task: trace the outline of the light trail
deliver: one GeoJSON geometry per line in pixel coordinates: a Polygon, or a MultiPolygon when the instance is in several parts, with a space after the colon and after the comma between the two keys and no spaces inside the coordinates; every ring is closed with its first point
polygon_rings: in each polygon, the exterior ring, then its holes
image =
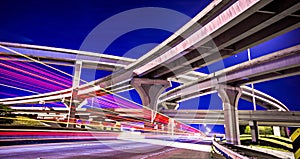
{"type": "MultiPolygon", "coordinates": [[[[18,52],[14,50],[1,45],[0,44],[0,48],[2,48],[16,54],[20,55],[33,61],[43,65],[47,67],[57,71],[68,76],[73,78],[74,76],[56,68],[46,64],[40,61],[34,59],[28,56],[18,52]]],[[[159,115],[164,116],[169,119],[170,118],[165,115],[161,114],[160,113],[140,104],[134,102],[117,94],[114,93],[114,92],[106,90],[106,89],[99,87],[101,91],[103,91],[108,94],[112,94],[117,97],[134,104],[140,106],[144,109],[148,110],[151,112],[155,112],[155,114],[159,114],[159,115]]],[[[48,79],[34,74],[27,71],[25,71],[3,64],[0,63],[3,67],[3,65],[15,70],[17,70],[21,72],[30,74],[31,75],[36,77],[40,77],[43,79],[53,82],[57,84],[60,84],[67,87],[69,86],[62,84],[53,80],[48,79]]],[[[200,133],[200,131],[196,129],[179,122],[175,121],[181,125],[185,125],[181,127],[187,128],[185,130],[189,132],[196,132],[200,133]]],[[[88,83],[87,81],[80,79],[80,81],[85,82],[83,83],[88,83]]],[[[97,96],[93,94],[92,97],[96,97],[97,96]]],[[[125,105],[125,107],[129,108],[130,107],[125,105]]],[[[120,103],[116,104],[119,105],[120,105],[120,103]]],[[[112,103],[111,101],[108,102],[112,103]]],[[[156,117],[158,115],[154,116],[156,117]]],[[[155,120],[154,118],[153,122],[155,120]]],[[[122,105],[124,106],[123,103],[122,105]]],[[[201,134],[203,135],[202,132],[201,134]]],[[[73,89],[72,90],[73,92],[73,89]]],[[[72,97],[71,98],[72,100],[72,97]]]]}
{"type": "MultiPolygon", "coordinates": [[[[28,90],[30,90],[38,93],[35,94],[37,94],[41,93],[36,91],[36,90],[40,90],[48,91],[51,89],[47,89],[43,87],[38,87],[40,86],[30,84],[25,82],[19,81],[21,80],[16,80],[8,78],[1,76],[0,77],[0,79],[5,79],[0,81],[3,83],[10,83],[7,81],[9,81],[13,82],[15,87],[19,86],[21,86],[19,87],[24,86],[22,87],[28,90]],[[35,90],[33,89],[37,89],[35,90]]],[[[2,70],[1,69],[0,73],[1,75],[2,70]]]]}
{"type": "Polygon", "coordinates": [[[69,79],[65,77],[58,74],[56,74],[52,72],[42,68],[29,63],[26,63],[26,65],[22,63],[18,62],[13,62],[9,61],[9,63],[11,63],[20,67],[22,67],[31,71],[35,73],[47,76],[50,78],[61,81],[62,82],[66,83],[70,85],[71,85],[71,79],[69,79]]]}
{"type": "Polygon", "coordinates": [[[66,88],[69,87],[69,86],[62,83],[58,82],[54,80],[49,79],[39,75],[37,75],[33,73],[19,69],[15,67],[10,66],[2,63],[0,63],[0,67],[1,65],[3,66],[13,70],[18,71],[23,73],[28,74],[32,76],[40,78],[53,83],[66,87],[66,88]]]}
{"type": "MultiPolygon", "coordinates": [[[[44,63],[28,56],[24,54],[18,52],[14,50],[4,46],[0,45],[0,48],[2,48],[13,53],[17,54],[26,58],[33,61],[43,65],[47,67],[57,71],[70,77],[73,78],[74,76],[65,72],[61,70],[44,63]]],[[[100,91],[101,90],[110,94],[113,94],[117,96],[118,97],[133,103],[138,105],[142,107],[146,107],[144,106],[139,104],[127,99],[128,98],[125,98],[119,95],[100,87],[100,91]]],[[[85,82],[83,83],[88,83],[87,81],[80,79],[80,81],[85,82]]]]}
{"type": "Polygon", "coordinates": [[[29,90],[16,87],[3,84],[0,83],[0,86],[3,86],[16,89],[19,90],[28,92],[33,93],[39,93],[37,92],[31,91],[29,90]]]}
{"type": "Polygon", "coordinates": [[[4,46],[0,45],[0,48],[2,48],[6,50],[16,54],[22,56],[35,62],[45,66],[59,72],[68,76],[73,77],[73,75],[71,75],[63,71],[61,71],[61,70],[46,64],[40,61],[30,57],[24,54],[18,52],[14,50],[4,46]]]}
{"type": "Polygon", "coordinates": [[[31,85],[35,85],[42,86],[48,88],[48,89],[54,91],[52,90],[57,90],[61,89],[61,87],[48,83],[47,83],[43,81],[41,81],[37,79],[30,77],[20,74],[2,69],[1,70],[0,74],[4,75],[8,75],[17,80],[22,80],[27,82],[31,85]]]}

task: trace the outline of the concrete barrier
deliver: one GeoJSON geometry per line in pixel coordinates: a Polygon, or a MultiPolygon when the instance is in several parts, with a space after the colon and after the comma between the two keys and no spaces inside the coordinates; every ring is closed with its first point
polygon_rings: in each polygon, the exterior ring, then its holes
{"type": "Polygon", "coordinates": [[[224,157],[232,159],[249,159],[248,157],[241,155],[221,145],[215,141],[213,141],[213,145],[224,157]]]}

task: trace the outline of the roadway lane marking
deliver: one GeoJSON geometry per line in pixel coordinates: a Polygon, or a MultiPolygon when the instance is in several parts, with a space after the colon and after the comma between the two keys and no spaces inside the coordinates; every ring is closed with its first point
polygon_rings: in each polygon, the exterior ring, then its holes
{"type": "Polygon", "coordinates": [[[139,159],[144,159],[155,156],[162,154],[167,152],[172,151],[178,148],[173,148],[159,152],[148,155],[141,158],[139,159]]]}
{"type": "Polygon", "coordinates": [[[120,141],[114,140],[109,142],[103,143],[97,143],[93,142],[91,143],[87,142],[81,143],[83,142],[76,142],[79,144],[77,145],[73,143],[63,145],[55,144],[57,145],[49,144],[51,145],[44,144],[41,146],[40,144],[32,145],[28,148],[19,146],[18,147],[14,146],[0,150],[0,158],[24,158],[24,155],[32,155],[36,156],[33,158],[49,158],[47,159],[56,158],[54,159],[63,158],[68,158],[75,157],[78,155],[100,155],[104,153],[109,153],[119,151],[123,151],[127,153],[135,153],[139,154],[138,148],[142,148],[148,150],[154,147],[158,147],[160,146],[150,144],[140,143],[128,141],[120,141]],[[57,149],[60,152],[64,152],[56,156],[57,149]]]}
{"type": "Polygon", "coordinates": [[[165,146],[177,148],[193,150],[207,152],[211,152],[211,145],[204,145],[188,143],[184,143],[171,141],[167,141],[152,139],[137,139],[139,138],[132,139],[128,138],[126,139],[124,138],[119,140],[127,140],[136,142],[147,143],[155,145],[165,146]]]}
{"type": "Polygon", "coordinates": [[[69,148],[73,147],[73,148],[77,147],[81,147],[84,143],[88,144],[92,142],[93,143],[96,145],[106,145],[106,146],[130,143],[126,141],[108,140],[110,141],[95,141],[85,142],[87,141],[81,142],[69,142],[57,143],[39,144],[35,144],[25,145],[27,147],[24,147],[24,145],[4,146],[1,146],[0,153],[12,153],[20,151],[20,150],[25,151],[32,151],[32,150],[37,148],[37,146],[39,150],[47,149],[47,150],[51,149],[64,148],[69,148]]]}

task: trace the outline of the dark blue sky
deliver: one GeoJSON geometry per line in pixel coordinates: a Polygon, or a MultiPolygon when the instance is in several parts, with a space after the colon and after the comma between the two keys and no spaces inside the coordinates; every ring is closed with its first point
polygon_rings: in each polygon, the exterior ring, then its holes
{"type": "MultiPolygon", "coordinates": [[[[167,0],[158,1],[138,0],[121,1],[113,0],[108,1],[90,0],[86,1],[82,0],[67,1],[55,0],[44,0],[46,1],[35,0],[23,1],[15,0],[0,1],[0,16],[1,20],[0,31],[0,41],[22,43],[72,49],[79,50],[84,40],[93,29],[107,19],[119,13],[132,9],[147,7],[160,7],[176,11],[189,17],[193,17],[207,5],[211,1],[182,1],[178,0],[171,3],[167,0]]],[[[147,28],[132,31],[124,34],[114,41],[105,51],[105,53],[121,56],[126,56],[134,58],[138,58],[145,53],[171,35],[172,33],[164,30],[147,28]],[[132,49],[132,52],[125,55],[123,54],[132,49]],[[133,49],[141,45],[145,46],[135,49],[133,49]],[[151,44],[149,45],[142,45],[144,44],[151,44]]],[[[107,75],[111,72],[103,71],[98,71],[85,69],[83,72],[83,79],[90,81],[107,75]]],[[[170,19],[170,26],[175,31],[188,21],[185,19],[174,19],[177,17],[170,19]]],[[[0,86],[0,90],[10,94],[27,95],[29,93],[21,92],[17,92],[13,89],[0,86]]],[[[72,74],[72,69],[65,67],[55,67],[72,74]]],[[[141,17],[141,20],[148,21],[147,17],[141,17]]],[[[115,31],[109,28],[108,33],[115,31]]]]}
{"type": "MultiPolygon", "coordinates": [[[[200,1],[198,0],[163,0],[159,1],[151,0],[129,0],[125,1],[117,0],[102,1],[96,0],[75,0],[71,1],[63,0],[29,0],[25,1],[13,0],[4,0],[0,2],[0,17],[1,21],[0,30],[0,41],[4,41],[65,48],[78,50],[86,37],[96,26],[108,18],[121,12],[136,8],[147,7],[159,7],[174,10],[186,15],[192,18],[208,4],[211,0],[200,1]]],[[[157,44],[161,42],[172,34],[171,32],[153,28],[147,28],[129,32],[121,36],[112,43],[105,51],[105,53],[121,56],[125,56],[133,58],[137,58],[144,54],[157,44]],[[135,48],[130,54],[124,54],[135,48]],[[143,45],[143,47],[138,48],[136,47],[143,45]]],[[[299,80],[300,76],[293,77],[255,84],[255,88],[269,94],[278,99],[285,104],[292,110],[300,110],[299,98],[300,90],[299,80]]],[[[251,48],[253,58],[284,48],[300,43],[300,28],[283,35],[272,40],[251,48]]],[[[221,103],[216,94],[213,94],[185,102],[181,104],[180,108],[187,108],[212,109],[221,109],[221,103]],[[209,104],[212,98],[213,102],[209,104]]],[[[247,60],[247,53],[244,51],[235,56],[225,59],[221,65],[217,64],[210,66],[210,71],[206,68],[199,69],[200,72],[210,73],[223,68],[223,64],[227,67],[247,60]]],[[[186,19],[178,19],[174,18],[169,21],[170,25],[174,25],[174,31],[187,22],[186,19]]],[[[101,71],[97,71],[95,77],[83,77],[89,80],[107,75],[110,72],[101,71]]],[[[241,100],[240,105],[241,109],[251,108],[251,103],[241,100]]],[[[132,98],[140,104],[140,100],[135,91],[131,91],[132,98]]],[[[12,90],[1,86],[1,92],[11,92],[12,90]]],[[[72,69],[64,67],[58,67],[71,73],[72,69]]],[[[147,21],[147,17],[140,19],[147,21]]],[[[86,74],[92,70],[85,70],[86,74]]],[[[113,33],[113,29],[108,31],[113,33]]]]}
{"type": "MultiPolygon", "coordinates": [[[[81,44],[90,31],[104,20],[118,13],[135,8],[148,7],[160,7],[175,10],[191,17],[195,16],[200,11],[211,1],[196,1],[190,0],[184,1],[176,0],[171,2],[167,0],[158,1],[140,0],[129,0],[125,1],[115,0],[104,1],[94,0],[76,0],[72,1],[62,0],[47,0],[43,1],[35,0],[22,1],[14,0],[5,0],[0,2],[1,21],[0,34],[2,35],[0,38],[1,41],[8,41],[33,44],[75,49],[79,49],[81,44]]],[[[180,22],[180,18],[176,20],[180,22]]]]}

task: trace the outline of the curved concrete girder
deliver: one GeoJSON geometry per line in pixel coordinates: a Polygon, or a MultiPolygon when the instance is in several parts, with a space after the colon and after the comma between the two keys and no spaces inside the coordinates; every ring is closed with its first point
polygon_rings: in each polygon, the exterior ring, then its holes
{"type": "MultiPolygon", "coordinates": [[[[205,14],[207,13],[216,13],[215,11],[219,12],[218,11],[221,7],[219,7],[220,6],[226,6],[226,5],[229,1],[224,0],[222,1],[213,1],[213,3],[212,3],[200,13],[190,22],[182,28],[180,34],[185,32],[185,31],[191,27],[191,29],[193,25],[192,23],[198,22],[198,20],[204,21],[208,21],[213,19],[216,15],[214,14],[214,16],[210,17],[212,14],[205,14]],[[203,17],[207,17],[203,19],[203,17]],[[215,9],[218,8],[218,7],[219,9],[215,9]],[[220,4],[222,5],[219,5],[220,4]],[[208,19],[210,20],[207,20],[208,19]]],[[[241,3],[236,5],[231,9],[233,9],[238,6],[243,6],[244,9],[250,6],[247,6],[255,3],[259,1],[241,1],[241,3]],[[245,6],[242,5],[244,2],[245,6]],[[246,5],[247,7],[245,7],[246,5]]],[[[85,93],[86,92],[88,92],[98,89],[99,91],[99,89],[94,87],[93,84],[100,84],[98,80],[88,85],[85,86],[90,87],[90,89],[86,89],[85,93]]],[[[160,46],[164,46],[172,42],[172,40],[176,40],[176,37],[173,36],[172,38],[168,39],[170,41],[166,43],[162,43],[160,46]]],[[[151,50],[153,54],[150,55],[156,54],[155,53],[155,52],[160,50],[159,46],[158,49],[153,49],[153,51],[151,50]]],[[[264,1],[261,1],[262,6],[268,3],[269,1],[268,2],[264,1]]],[[[249,13],[252,11],[250,10],[245,11],[249,13]]],[[[114,85],[116,85],[114,84],[119,82],[117,82],[111,84],[114,85]]],[[[146,55],[145,57],[150,57],[146,55]]],[[[136,64],[133,64],[130,66],[134,65],[136,64]]],[[[275,34],[278,35],[279,33],[275,34]]],[[[296,6],[293,7],[296,8],[296,6]]],[[[247,17],[247,16],[248,15],[244,16],[247,17]]],[[[236,22],[237,21],[233,22],[236,23],[236,22]]],[[[144,60],[142,59],[141,59],[142,61],[144,60]]],[[[282,33],[281,31],[280,34],[282,33]]],[[[177,34],[179,35],[178,32],[177,34]]]]}
{"type": "Polygon", "coordinates": [[[250,11],[257,10],[272,1],[267,0],[263,1],[255,0],[240,0],[242,1],[237,1],[227,8],[215,18],[210,20],[209,22],[185,39],[179,44],[167,51],[165,53],[140,67],[133,71],[138,75],[143,75],[148,72],[152,70],[156,67],[164,63],[173,58],[175,61],[177,54],[185,54],[187,49],[196,46],[194,45],[200,46],[208,42],[211,38],[212,34],[221,34],[221,32],[227,30],[223,27],[227,25],[231,26],[236,24],[242,21],[242,19],[250,15],[250,11]],[[243,18],[240,17],[243,16],[243,18]]]}
{"type": "MultiPolygon", "coordinates": [[[[37,95],[28,96],[22,97],[8,98],[4,99],[0,99],[0,103],[6,104],[9,105],[27,103],[38,103],[41,101],[48,102],[61,101],[62,99],[66,99],[71,97],[71,89],[67,89],[67,90],[58,91],[54,92],[37,95]]],[[[279,101],[272,97],[260,91],[256,90],[254,90],[255,92],[258,104],[261,104],[261,106],[266,106],[266,108],[270,108],[270,106],[274,106],[272,107],[276,109],[288,110],[288,108],[283,104],[279,101]],[[268,105],[265,104],[267,103],[268,105]]],[[[251,101],[252,99],[253,94],[248,92],[250,91],[251,93],[252,89],[251,88],[246,86],[242,86],[242,94],[241,98],[251,101]],[[246,97],[249,96],[249,98],[246,97]]],[[[132,85],[126,84],[124,86],[120,87],[116,87],[116,88],[111,90],[111,91],[116,92],[120,92],[133,89],[132,85]]],[[[196,95],[188,98],[182,99],[180,101],[176,101],[179,102],[184,101],[193,98],[204,95],[212,93],[215,93],[216,91],[205,93],[196,95]]],[[[163,104],[165,102],[160,100],[158,104],[163,104]]],[[[173,105],[175,106],[171,106],[171,107],[176,108],[177,105],[173,105]]],[[[190,79],[194,79],[193,75],[190,79]]],[[[99,90],[97,89],[95,88],[95,90],[99,90]]],[[[169,103],[166,105],[170,105],[169,103]]],[[[167,91],[165,94],[168,93],[167,91]]]]}
{"type": "MultiPolygon", "coordinates": [[[[158,78],[163,78],[173,76],[177,74],[209,65],[209,64],[227,57],[251,47],[294,29],[298,28],[300,26],[299,19],[299,15],[294,14],[300,6],[300,3],[296,0],[292,0],[291,3],[285,3],[282,1],[260,1],[264,3],[269,3],[266,8],[277,10],[273,12],[265,12],[263,8],[259,9],[254,7],[247,11],[253,11],[242,16],[248,15],[250,17],[246,17],[241,21],[232,25],[226,26],[226,25],[219,31],[210,35],[216,46],[212,47],[209,45],[211,49],[207,51],[203,50],[203,44],[206,49],[207,47],[207,43],[201,43],[186,51],[186,50],[179,54],[186,54],[178,59],[169,60],[170,62],[166,62],[162,64],[163,67],[158,66],[158,68],[146,74],[147,77],[158,78]],[[279,10],[274,9],[274,6],[280,6],[281,6],[279,10]],[[189,65],[189,68],[185,67],[189,65]]],[[[191,40],[188,42],[192,43],[195,42],[191,40]]],[[[241,20],[241,17],[235,18],[241,20]]],[[[181,46],[185,46],[183,43],[181,46]]]]}
{"type": "MultiPolygon", "coordinates": [[[[160,102],[169,101],[188,95],[212,91],[215,90],[216,85],[225,83],[228,85],[235,85],[239,86],[243,84],[254,83],[291,76],[295,75],[300,74],[300,44],[292,47],[285,49],[254,59],[253,60],[236,65],[211,74],[206,77],[182,86],[176,88],[168,92],[163,94],[160,98],[160,102]]],[[[287,107],[283,106],[278,109],[287,110],[287,107]]],[[[283,105],[275,101],[278,105],[283,105]]],[[[270,101],[274,101],[272,98],[270,101]]]]}
{"type": "MultiPolygon", "coordinates": [[[[24,97],[8,98],[4,99],[0,99],[0,101],[4,104],[12,105],[12,104],[33,103],[38,103],[41,101],[50,102],[59,101],[65,98],[65,99],[70,98],[71,94],[71,89],[67,89],[67,90],[58,91],[54,92],[37,95],[28,96],[24,97]]],[[[260,91],[256,90],[254,90],[254,91],[256,95],[257,101],[260,105],[262,102],[261,106],[265,106],[266,105],[262,103],[267,103],[268,104],[265,108],[270,108],[270,106],[274,106],[272,107],[276,109],[288,110],[288,108],[283,104],[279,101],[272,97],[260,91]]],[[[246,86],[242,86],[242,94],[241,98],[251,101],[253,94],[251,93],[252,89],[246,86]],[[249,98],[246,97],[249,96],[249,98]]],[[[111,91],[115,92],[119,92],[133,89],[131,85],[126,84],[122,87],[117,87],[111,91]]],[[[188,97],[177,102],[179,102],[187,100],[191,98],[194,98],[200,96],[208,94],[206,93],[202,93],[204,94],[198,94],[194,96],[188,98],[188,97]]],[[[212,92],[208,92],[210,95],[210,93],[214,93],[217,91],[210,91],[212,92]]],[[[159,104],[163,103],[165,101],[159,101],[159,104]]],[[[194,79],[194,77],[193,77],[189,79],[194,79]]],[[[168,92],[164,93],[167,94],[168,92]]],[[[94,89],[97,90],[99,89],[94,89]]]]}
{"type": "MultiPolygon", "coordinates": [[[[38,60],[48,64],[52,64],[68,66],[74,66],[74,64],[77,60],[81,60],[83,63],[83,68],[89,68],[105,70],[112,71],[116,70],[118,68],[123,68],[129,64],[136,61],[135,59],[128,58],[98,53],[84,51],[58,48],[42,46],[23,44],[16,43],[0,42],[0,45],[7,47],[23,54],[32,58],[38,59],[38,60]]],[[[8,51],[0,47],[0,54],[7,55],[12,56],[10,57],[15,57],[14,60],[18,60],[15,58],[21,58],[20,61],[31,62],[30,60],[26,59],[22,56],[8,51]]],[[[10,58],[3,58],[6,60],[10,60],[10,58]]]]}
{"type": "MultiPolygon", "coordinates": [[[[247,86],[241,86],[242,93],[241,98],[250,102],[252,102],[253,96],[256,98],[256,103],[261,106],[269,110],[276,109],[277,111],[277,109],[285,111],[289,111],[289,110],[286,105],[283,104],[283,103],[271,96],[258,90],[255,90],[254,88],[254,94],[252,94],[252,88],[251,88],[247,86]]],[[[178,103],[194,98],[202,96],[209,94],[216,93],[216,89],[212,91],[205,92],[198,94],[200,93],[195,93],[195,95],[179,97],[180,98],[171,99],[168,101],[159,101],[159,104],[162,104],[166,102],[177,103],[178,103]],[[176,99],[180,99],[181,100],[176,100],[176,99]]]]}
{"type": "MultiPolygon", "coordinates": [[[[300,124],[300,112],[298,111],[266,111],[260,110],[256,111],[250,110],[238,110],[238,116],[240,125],[248,125],[250,120],[251,121],[258,121],[260,126],[261,125],[292,126],[299,126],[300,124]]],[[[190,124],[201,124],[205,123],[210,124],[224,124],[224,111],[222,110],[163,110],[162,113],[177,120],[190,124]]]]}
{"type": "Polygon", "coordinates": [[[272,107],[276,109],[278,109],[284,111],[289,111],[289,108],[281,102],[273,97],[269,95],[258,90],[253,89],[254,93],[254,96],[252,93],[252,88],[251,88],[247,86],[241,86],[242,92],[242,98],[248,101],[252,102],[253,96],[255,97],[259,105],[263,106],[263,107],[271,109],[272,107]],[[251,98],[247,98],[248,95],[251,98]]]}
{"type": "MultiPolygon", "coordinates": [[[[36,95],[24,97],[1,99],[0,102],[7,104],[15,104],[30,103],[34,102],[37,103],[40,101],[48,101],[59,100],[63,98],[67,98],[70,97],[70,93],[68,95],[68,91],[72,91],[69,89],[67,90],[59,91],[51,93],[47,93],[42,95],[36,95]],[[52,95],[51,96],[51,97],[48,96],[52,95]]],[[[109,80],[110,77],[107,77],[82,85],[79,88],[79,94],[85,94],[101,90],[100,86],[99,85],[93,86],[96,82],[98,83],[102,83],[108,80],[109,80]]],[[[207,75],[207,77],[199,79],[202,80],[211,77],[215,76],[214,75],[223,74],[227,72],[231,72],[238,68],[239,67],[244,68],[251,66],[251,63],[256,64],[258,64],[254,62],[262,60],[260,58],[258,59],[252,60],[250,64],[248,66],[248,63],[244,64],[240,64],[236,66],[223,70],[213,74],[213,75],[207,75]]],[[[189,84],[176,88],[164,94],[162,97],[167,94],[171,93],[183,87],[185,87],[189,84]]],[[[130,80],[123,80],[123,86],[128,85],[130,80]]],[[[114,85],[114,83],[109,83],[108,82],[107,87],[103,87],[105,88],[110,87],[114,85]]],[[[287,108],[280,103],[279,103],[284,111],[287,108]]],[[[128,77],[126,77],[122,76],[126,79],[131,75],[129,73],[128,77]]],[[[265,59],[269,60],[269,54],[268,57],[263,59],[265,59]]],[[[130,87],[125,88],[130,90],[130,87]]],[[[171,99],[169,98],[170,99],[164,99],[166,100],[165,101],[171,99]]],[[[162,102],[165,100],[160,100],[162,102]]],[[[277,103],[279,102],[275,102],[273,103],[277,103]]],[[[212,88],[214,87],[209,86],[212,88]]],[[[121,88],[119,87],[118,87],[116,88],[121,88]]],[[[267,96],[265,95],[264,95],[262,96],[267,96]]],[[[273,101],[271,100],[270,100],[268,101],[273,101]]],[[[272,103],[270,102],[269,102],[267,103],[272,103]]]]}
{"type": "MultiPolygon", "coordinates": [[[[251,88],[247,86],[241,86],[242,92],[242,94],[241,98],[246,100],[250,102],[252,102],[253,96],[257,99],[257,104],[266,108],[267,109],[278,109],[282,110],[289,111],[289,110],[283,103],[269,95],[258,90],[254,89],[254,96],[252,93],[252,88],[251,88]]],[[[192,71],[191,72],[168,79],[175,82],[184,83],[189,83],[197,80],[202,79],[209,75],[206,75],[208,74],[192,71]]],[[[201,96],[214,93],[217,91],[215,90],[211,90],[211,91],[200,93],[202,94],[196,93],[194,95],[184,96],[179,100],[175,100],[179,98],[177,98],[173,100],[168,100],[173,102],[162,101],[159,101],[162,105],[167,102],[168,103],[172,103],[173,105],[180,102],[184,101],[201,96]]],[[[165,92],[166,95],[169,92],[165,92]]]]}

